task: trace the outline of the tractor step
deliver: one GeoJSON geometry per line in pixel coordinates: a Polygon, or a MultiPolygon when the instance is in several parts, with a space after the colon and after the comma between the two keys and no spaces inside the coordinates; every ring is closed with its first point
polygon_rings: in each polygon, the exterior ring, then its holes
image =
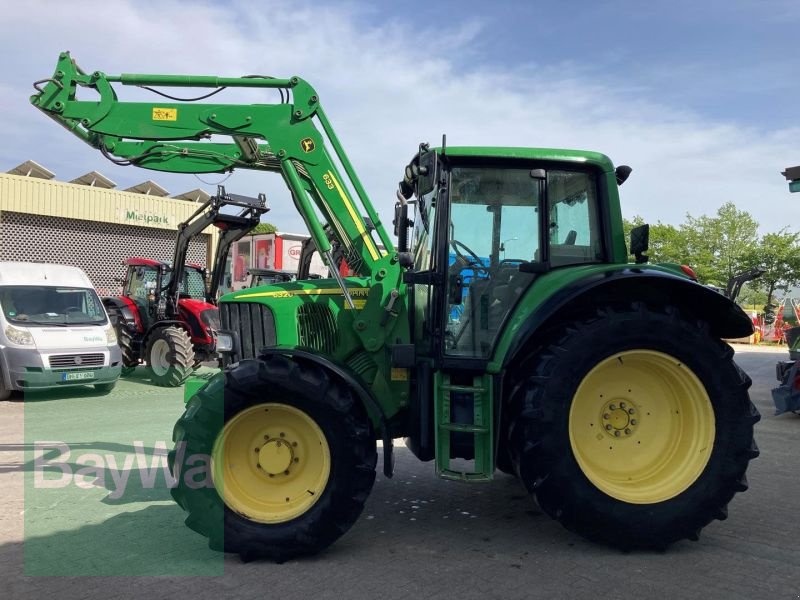
{"type": "Polygon", "coordinates": [[[491,376],[486,374],[473,377],[472,385],[456,384],[451,383],[451,374],[436,372],[434,381],[435,411],[436,472],[439,476],[446,479],[468,481],[490,481],[494,472],[493,407],[491,376]],[[474,467],[472,471],[458,470],[451,465],[451,448],[453,441],[451,435],[455,434],[469,434],[473,435],[474,467]],[[472,422],[453,422],[453,408],[456,403],[462,408],[467,404],[471,409],[472,422]]]}

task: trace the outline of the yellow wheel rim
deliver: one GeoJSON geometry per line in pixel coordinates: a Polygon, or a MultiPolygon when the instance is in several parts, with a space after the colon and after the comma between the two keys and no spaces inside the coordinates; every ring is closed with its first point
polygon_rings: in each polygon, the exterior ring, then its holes
{"type": "Polygon", "coordinates": [[[585,476],[601,491],[621,501],[637,504],[648,504],[662,502],[679,495],[695,482],[704,470],[711,455],[715,436],[715,415],[706,389],[691,369],[674,357],[660,352],[645,350],[630,350],[613,355],[596,365],[583,379],[574,397],[569,415],[569,434],[572,451],[585,476]]]}
{"type": "Polygon", "coordinates": [[[325,435],[313,419],[303,411],[287,405],[275,403],[264,403],[243,410],[226,423],[212,449],[212,473],[215,486],[229,508],[250,520],[262,523],[279,523],[291,520],[305,513],[318,501],[328,482],[331,466],[330,451],[325,435]]]}

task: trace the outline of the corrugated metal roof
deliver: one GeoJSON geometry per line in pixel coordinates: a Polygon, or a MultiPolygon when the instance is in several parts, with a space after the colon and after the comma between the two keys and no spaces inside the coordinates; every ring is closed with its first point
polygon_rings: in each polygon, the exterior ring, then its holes
{"type": "Polygon", "coordinates": [[[146,195],[161,197],[165,197],[169,196],[169,192],[154,181],[150,180],[148,180],[125,189],[124,191],[146,195]]]}
{"type": "Polygon", "coordinates": [[[112,189],[116,187],[116,183],[100,173],[96,171],[90,171],[90,172],[80,176],[68,182],[71,183],[106,189],[112,189]]]}
{"type": "Polygon", "coordinates": [[[28,160],[11,169],[6,173],[28,177],[33,177],[48,180],[55,178],[55,174],[32,160],[28,160]]]}

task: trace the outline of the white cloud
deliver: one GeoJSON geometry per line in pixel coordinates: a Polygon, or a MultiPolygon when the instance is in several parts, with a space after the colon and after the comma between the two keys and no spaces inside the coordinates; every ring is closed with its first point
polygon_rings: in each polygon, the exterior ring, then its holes
{"type": "MultiPolygon", "coordinates": [[[[4,57],[15,57],[4,70],[8,78],[0,88],[1,122],[6,141],[0,152],[0,167],[7,169],[30,157],[55,170],[65,180],[96,168],[124,186],[152,177],[176,194],[199,185],[192,176],[173,176],[113,166],[29,106],[30,82],[50,75],[60,50],[68,49],[86,70],[233,75],[256,73],[285,77],[296,74],[313,83],[368,192],[388,224],[397,181],[420,140],[438,143],[445,132],[451,145],[494,145],[576,147],[606,152],[618,163],[630,164],[635,172],[623,188],[623,212],[628,216],[638,213],[651,221],[680,222],[686,213],[710,213],[729,199],[755,216],[765,230],[799,222],[800,212],[778,171],[800,161],[797,150],[800,130],[767,131],[749,123],[711,122],[680,107],[663,105],[649,100],[642,85],[634,80],[618,86],[618,77],[599,78],[571,64],[543,65],[530,61],[524,67],[480,62],[482,28],[478,18],[445,29],[420,30],[417,23],[394,21],[377,26],[365,24],[376,9],[363,10],[352,5],[322,8],[283,2],[188,3],[171,0],[126,2],[27,2],[7,5],[0,28],[4,57]]],[[[267,191],[274,209],[269,218],[287,231],[302,228],[278,177],[238,171],[225,183],[230,191],[245,193],[267,191]]],[[[263,97],[236,91],[220,95],[229,100],[263,101],[263,97]]],[[[141,98],[140,92],[124,89],[125,97],[141,98]]],[[[223,177],[208,174],[202,178],[213,182],[223,177]]]]}

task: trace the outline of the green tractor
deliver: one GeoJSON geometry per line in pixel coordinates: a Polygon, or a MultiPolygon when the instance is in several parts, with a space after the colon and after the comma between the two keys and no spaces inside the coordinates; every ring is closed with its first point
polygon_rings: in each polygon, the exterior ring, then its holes
{"type": "Polygon", "coordinates": [[[193,394],[176,425],[170,463],[177,480],[172,496],[188,514],[186,524],[209,539],[211,548],[281,561],[322,550],[346,532],[358,518],[374,484],[378,441],[382,441],[384,475],[393,475],[393,439],[400,438],[421,461],[433,461],[439,477],[474,483],[491,481],[497,469],[516,476],[549,515],[586,538],[625,549],[663,548],[680,539],[694,539],[711,520],[724,518],[733,495],[747,488],[745,470],[758,452],[752,432],[759,416],[748,395],[750,379],[733,361],[733,351],[722,339],[750,335],[751,320],[730,300],[696,283],[690,269],[671,264],[647,264],[647,226],[633,231],[630,256],[624,240],[618,188],[631,171],[594,152],[533,148],[421,146],[404,171],[395,208],[395,237],[383,226],[311,85],[299,78],[86,74],[63,52],[52,78],[36,83],[33,104],[108,157],[144,168],[179,173],[224,172],[239,168],[276,172],[283,178],[321,256],[331,268],[331,279],[285,282],[228,294],[220,300],[219,350],[228,352],[227,367],[193,394]],[[170,100],[144,103],[118,101],[113,84],[144,86],[245,87],[279,91],[277,102],[250,105],[170,100]],[[211,457],[206,485],[189,476],[202,456],[211,457]],[[78,101],[77,88],[93,88],[100,101],[78,101]],[[354,276],[343,277],[337,267],[343,259],[354,276]]]}

